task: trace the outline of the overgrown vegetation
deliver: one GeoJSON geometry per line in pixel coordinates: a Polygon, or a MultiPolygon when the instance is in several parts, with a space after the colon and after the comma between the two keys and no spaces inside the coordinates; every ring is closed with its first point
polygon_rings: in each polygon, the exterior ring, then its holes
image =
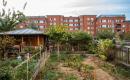
{"type": "Polygon", "coordinates": [[[117,78],[117,80],[119,79],[120,80],[129,80],[130,78],[130,74],[129,76],[130,72],[130,68],[125,67],[122,65],[116,65],[106,62],[102,62],[104,63],[99,64],[100,67],[111,74],[117,78]]]}
{"type": "Polygon", "coordinates": [[[109,30],[102,30],[96,33],[98,34],[96,35],[98,39],[113,39],[114,35],[114,34],[111,29],[109,30]]]}
{"type": "Polygon", "coordinates": [[[5,60],[7,57],[7,52],[8,48],[12,47],[15,43],[15,39],[12,37],[6,36],[8,35],[4,35],[0,37],[0,59],[4,58],[5,60]]]}
{"type": "Polygon", "coordinates": [[[112,40],[106,39],[104,40],[100,40],[97,46],[98,51],[97,49],[98,53],[97,51],[99,57],[104,60],[107,60],[109,57],[109,55],[114,55],[114,52],[113,54],[109,51],[113,51],[112,50],[114,47],[112,40]]]}
{"type": "MultiPolygon", "coordinates": [[[[2,5],[3,3],[3,7],[1,12],[0,13],[0,32],[11,31],[9,30],[14,30],[19,23],[23,22],[26,18],[25,16],[21,11],[17,10],[17,11],[13,9],[13,10],[9,8],[10,9],[6,10],[7,8],[6,9],[7,1],[3,0],[2,5]]],[[[26,5],[26,3],[23,8],[24,10],[26,5]]]]}
{"type": "Polygon", "coordinates": [[[84,79],[86,80],[88,79],[93,80],[93,77],[91,73],[92,72],[94,68],[91,66],[82,64],[83,59],[84,61],[85,56],[77,54],[61,54],[60,57],[60,62],[58,58],[57,60],[57,56],[56,54],[52,54],[50,57],[50,60],[49,58],[47,65],[46,63],[46,68],[45,68],[43,73],[44,79],[53,80],[59,80],[57,79],[66,80],[79,80],[79,77],[76,76],[77,73],[71,73],[73,74],[67,73],[67,75],[65,71],[61,71],[60,68],[61,67],[69,68],[73,70],[77,71],[81,73],[80,75],[83,76],[84,79]]]}

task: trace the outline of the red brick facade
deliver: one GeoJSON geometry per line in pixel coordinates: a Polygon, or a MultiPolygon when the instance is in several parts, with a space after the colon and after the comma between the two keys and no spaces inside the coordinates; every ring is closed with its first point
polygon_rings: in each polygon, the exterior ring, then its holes
{"type": "Polygon", "coordinates": [[[79,30],[90,33],[90,34],[95,35],[97,31],[104,30],[113,29],[114,32],[120,31],[125,32],[130,31],[130,21],[126,21],[125,16],[126,15],[101,15],[98,17],[95,15],[81,15],[77,17],[71,17],[73,16],[67,17],[65,17],[61,15],[49,15],[45,16],[29,16],[27,21],[20,24],[19,24],[17,28],[26,28],[28,26],[33,26],[40,30],[43,30],[48,27],[52,25],[65,25],[69,27],[69,31],[77,31],[79,30]]]}

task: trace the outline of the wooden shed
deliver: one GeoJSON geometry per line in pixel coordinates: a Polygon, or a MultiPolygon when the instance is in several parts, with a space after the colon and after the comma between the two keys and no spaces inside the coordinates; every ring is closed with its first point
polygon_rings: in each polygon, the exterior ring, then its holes
{"type": "Polygon", "coordinates": [[[27,46],[35,47],[42,46],[46,46],[46,44],[48,41],[47,35],[44,34],[44,32],[36,30],[30,29],[19,29],[21,30],[17,30],[5,32],[0,33],[1,37],[3,35],[7,35],[15,38],[16,40],[16,44],[14,45],[19,45],[21,47],[29,47],[27,46]]]}

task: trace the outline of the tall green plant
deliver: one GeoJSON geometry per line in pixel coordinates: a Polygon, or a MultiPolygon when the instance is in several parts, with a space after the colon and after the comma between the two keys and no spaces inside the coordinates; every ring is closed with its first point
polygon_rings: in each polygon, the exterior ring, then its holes
{"type": "Polygon", "coordinates": [[[91,41],[92,43],[92,36],[85,32],[72,32],[74,33],[70,33],[70,36],[68,42],[72,47],[72,51],[74,51],[73,45],[74,46],[78,46],[79,48],[80,44],[82,48],[83,45],[88,45],[91,41]]]}
{"type": "MultiPolygon", "coordinates": [[[[3,7],[1,12],[0,13],[0,32],[8,31],[13,30],[14,30],[17,25],[22,22],[26,19],[25,15],[20,11],[18,10],[16,11],[13,9],[14,10],[10,9],[6,10],[7,1],[3,0],[3,7]]],[[[24,10],[26,6],[26,3],[23,8],[24,10]]]]}
{"type": "Polygon", "coordinates": [[[104,60],[107,60],[109,53],[114,46],[112,40],[106,39],[104,40],[100,40],[97,46],[98,51],[97,49],[97,51],[100,58],[104,60]]]}
{"type": "Polygon", "coordinates": [[[114,35],[114,34],[111,29],[109,30],[102,30],[96,33],[98,34],[96,35],[98,39],[113,39],[114,35]]]}
{"type": "Polygon", "coordinates": [[[15,44],[15,39],[12,37],[10,37],[5,35],[1,37],[0,38],[0,52],[1,50],[0,55],[3,56],[5,57],[3,58],[7,58],[7,49],[11,47],[15,44]]]}
{"type": "Polygon", "coordinates": [[[51,26],[47,29],[47,33],[49,37],[50,40],[54,42],[55,42],[55,43],[57,47],[57,51],[58,57],[60,52],[59,53],[60,50],[59,49],[62,42],[68,40],[67,27],[61,25],[57,25],[55,26],[51,26]]]}

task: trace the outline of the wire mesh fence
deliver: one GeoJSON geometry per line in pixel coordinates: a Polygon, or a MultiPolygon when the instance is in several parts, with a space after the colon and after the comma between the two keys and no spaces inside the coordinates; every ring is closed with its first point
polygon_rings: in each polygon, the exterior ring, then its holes
{"type": "Polygon", "coordinates": [[[43,52],[39,51],[40,52],[35,53],[37,54],[31,55],[28,53],[26,55],[26,60],[22,62],[13,69],[12,72],[13,80],[33,80],[33,78],[31,78],[35,75],[33,74],[38,75],[35,73],[37,70],[40,71],[38,69],[42,67],[43,67],[41,63],[44,62],[44,61],[47,57],[49,54],[47,52],[43,52]]]}

